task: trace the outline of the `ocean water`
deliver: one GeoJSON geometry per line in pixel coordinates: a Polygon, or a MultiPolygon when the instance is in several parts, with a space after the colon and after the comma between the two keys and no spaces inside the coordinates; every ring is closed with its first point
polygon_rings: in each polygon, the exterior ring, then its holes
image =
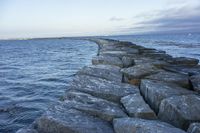
{"type": "Polygon", "coordinates": [[[60,39],[35,39],[33,40],[20,40],[0,41],[0,133],[12,133],[16,131],[20,128],[28,125],[34,121],[38,117],[48,108],[53,105],[58,103],[60,98],[64,93],[71,80],[73,75],[80,69],[84,66],[91,64],[91,58],[97,54],[97,45],[91,42],[87,41],[80,40],[60,39]]]}
{"type": "Polygon", "coordinates": [[[105,37],[107,38],[120,40],[133,42],[133,43],[147,47],[151,48],[155,48],[157,49],[166,51],[166,52],[174,57],[188,57],[195,58],[200,60],[200,34],[196,33],[194,34],[190,34],[190,33],[188,34],[162,34],[144,35],[131,35],[121,36],[117,36],[105,37]]]}

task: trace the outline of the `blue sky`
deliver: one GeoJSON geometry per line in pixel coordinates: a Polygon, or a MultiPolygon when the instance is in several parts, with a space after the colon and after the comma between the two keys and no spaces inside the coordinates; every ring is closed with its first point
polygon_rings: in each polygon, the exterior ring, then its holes
{"type": "Polygon", "coordinates": [[[200,31],[200,0],[0,0],[0,39],[13,38],[45,37],[73,36],[104,35],[133,34],[155,32],[196,32],[200,31]]]}

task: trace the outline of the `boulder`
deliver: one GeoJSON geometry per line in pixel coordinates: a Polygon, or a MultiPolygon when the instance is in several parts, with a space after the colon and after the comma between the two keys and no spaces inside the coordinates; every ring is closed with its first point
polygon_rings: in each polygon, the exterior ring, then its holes
{"type": "Polygon", "coordinates": [[[169,60],[173,57],[172,56],[164,53],[143,53],[142,55],[146,57],[147,57],[158,60],[166,60],[164,61],[169,60]]]}
{"type": "Polygon", "coordinates": [[[200,123],[193,123],[191,125],[190,123],[189,129],[188,127],[187,133],[200,133],[200,123]]]}
{"type": "Polygon", "coordinates": [[[198,75],[194,75],[190,77],[190,82],[192,83],[193,89],[199,93],[200,93],[200,74],[198,75]]]}
{"type": "Polygon", "coordinates": [[[170,60],[168,60],[168,62],[174,65],[179,65],[192,66],[196,66],[199,62],[199,60],[194,58],[182,57],[177,57],[175,58],[174,58],[170,60]]]}
{"type": "Polygon", "coordinates": [[[123,67],[123,64],[120,58],[116,57],[108,56],[95,56],[97,57],[93,57],[92,62],[93,65],[103,64],[106,65],[112,65],[116,66],[123,67]]]}
{"type": "Polygon", "coordinates": [[[200,66],[199,65],[197,66],[184,66],[170,65],[166,65],[168,66],[164,66],[163,69],[165,69],[165,70],[177,73],[189,75],[189,76],[196,75],[200,74],[200,66]]]}
{"type": "Polygon", "coordinates": [[[124,56],[123,58],[122,56],[122,61],[124,69],[125,68],[130,67],[134,65],[134,59],[130,57],[124,56]]]}
{"type": "Polygon", "coordinates": [[[151,80],[143,80],[141,81],[140,90],[141,94],[142,94],[147,102],[153,110],[157,113],[158,113],[159,107],[162,100],[169,97],[180,95],[190,94],[194,94],[194,92],[183,88],[178,86],[174,84],[169,83],[165,83],[161,81],[151,80]]]}
{"type": "Polygon", "coordinates": [[[183,87],[189,88],[190,84],[189,86],[189,79],[188,75],[181,74],[164,71],[161,71],[161,72],[145,77],[145,79],[149,79],[161,81],[172,83],[178,84],[179,85],[183,87]]]}
{"type": "Polygon", "coordinates": [[[154,66],[152,64],[146,63],[147,64],[136,65],[132,67],[126,68],[121,69],[121,71],[124,75],[124,81],[135,85],[139,85],[140,81],[141,78],[145,78],[144,77],[158,72],[158,69],[154,66]]]}
{"type": "Polygon", "coordinates": [[[182,130],[174,127],[173,126],[168,124],[164,122],[153,120],[147,120],[135,118],[117,118],[119,119],[114,119],[113,123],[114,127],[115,133],[184,133],[186,132],[182,130]]]}
{"type": "Polygon", "coordinates": [[[154,112],[149,106],[150,105],[146,104],[142,96],[138,93],[137,94],[133,94],[126,96],[121,99],[121,102],[124,106],[130,117],[134,117],[146,119],[155,119],[157,118],[154,112]]]}
{"type": "Polygon", "coordinates": [[[115,118],[125,117],[127,116],[122,110],[119,106],[120,105],[98,98],[97,98],[88,94],[75,91],[70,91],[66,93],[65,98],[65,103],[69,106],[80,111],[87,113],[91,115],[96,116],[107,121],[112,121],[114,117],[115,118]]]}
{"type": "Polygon", "coordinates": [[[160,53],[163,54],[161,53],[165,54],[167,52],[159,50],[158,50],[151,48],[144,48],[139,50],[140,54],[149,53],[160,53]]]}
{"type": "Polygon", "coordinates": [[[127,51],[120,51],[122,50],[116,51],[111,50],[109,51],[104,51],[100,52],[101,57],[102,56],[106,56],[119,57],[120,59],[124,56],[134,56],[134,54],[130,53],[125,52],[127,51]]]}
{"type": "Polygon", "coordinates": [[[105,99],[109,101],[118,102],[119,104],[121,97],[131,94],[134,94],[139,92],[139,90],[136,86],[123,83],[121,83],[110,81],[103,79],[89,76],[83,75],[76,75],[68,88],[68,90],[76,90],[87,93],[93,96],[99,97],[100,98],[105,99]]]}
{"type": "Polygon", "coordinates": [[[36,128],[39,133],[105,133],[105,131],[108,133],[112,133],[114,132],[111,126],[108,122],[102,120],[91,116],[74,109],[68,108],[67,105],[66,105],[60,104],[62,105],[57,105],[54,107],[47,110],[45,114],[35,121],[35,130],[36,128]]]}
{"type": "Polygon", "coordinates": [[[170,123],[175,126],[181,128],[185,130],[187,130],[190,124],[194,122],[200,122],[200,96],[196,95],[184,95],[180,96],[176,96],[168,98],[163,100],[160,105],[158,117],[162,120],[166,122],[170,123]]]}
{"type": "Polygon", "coordinates": [[[87,75],[101,78],[109,80],[118,82],[122,82],[122,73],[120,71],[120,67],[116,66],[108,65],[90,65],[92,66],[87,66],[80,70],[80,72],[79,70],[77,74],[83,74],[87,75]]]}

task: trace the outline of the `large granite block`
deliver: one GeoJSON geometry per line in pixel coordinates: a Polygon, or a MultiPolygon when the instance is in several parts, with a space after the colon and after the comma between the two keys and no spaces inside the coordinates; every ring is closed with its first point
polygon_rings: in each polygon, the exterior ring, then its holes
{"type": "Polygon", "coordinates": [[[189,88],[190,84],[189,86],[189,79],[188,75],[181,74],[164,71],[162,71],[156,74],[154,74],[146,77],[144,78],[149,79],[161,81],[172,83],[178,84],[179,85],[183,87],[189,88]]]}
{"type": "Polygon", "coordinates": [[[175,126],[181,128],[185,130],[187,130],[190,124],[194,122],[200,122],[200,96],[196,95],[184,95],[180,96],[176,96],[168,98],[162,101],[160,105],[158,117],[162,120],[166,122],[170,123],[175,126]]]}
{"type": "Polygon", "coordinates": [[[117,118],[119,119],[114,119],[113,123],[114,127],[115,133],[187,133],[182,130],[174,127],[173,126],[168,124],[164,122],[152,120],[148,120],[133,118],[117,118]]]}
{"type": "Polygon", "coordinates": [[[198,64],[199,62],[199,60],[194,58],[182,57],[178,57],[174,58],[168,61],[170,63],[174,65],[174,64],[177,65],[192,66],[194,66],[198,64]]]}
{"type": "Polygon", "coordinates": [[[69,106],[80,111],[87,113],[91,115],[96,116],[107,121],[112,121],[114,117],[115,118],[126,117],[127,115],[123,112],[121,107],[118,104],[110,102],[109,101],[98,98],[95,97],[88,94],[75,91],[70,91],[66,93],[65,98],[65,103],[69,106]]]}
{"type": "Polygon", "coordinates": [[[147,63],[146,64],[142,64],[133,66],[134,67],[125,68],[121,69],[121,71],[124,75],[124,81],[135,85],[139,85],[140,81],[140,79],[145,77],[146,76],[157,73],[159,71],[154,65],[147,63]]]}
{"type": "Polygon", "coordinates": [[[112,133],[114,132],[110,124],[109,123],[97,118],[93,117],[74,109],[68,108],[67,105],[58,105],[46,111],[46,112],[43,116],[36,120],[35,125],[35,129],[40,133],[105,133],[105,131],[108,133],[112,133]]]}
{"type": "Polygon", "coordinates": [[[120,58],[116,57],[108,56],[95,56],[97,57],[93,57],[92,62],[93,65],[103,64],[106,65],[112,65],[116,66],[123,67],[123,64],[120,58]]]}
{"type": "Polygon", "coordinates": [[[120,67],[109,65],[90,65],[92,66],[87,66],[80,70],[80,72],[79,70],[77,74],[81,74],[97,77],[109,80],[118,82],[122,82],[122,73],[120,71],[120,67]]]}
{"type": "Polygon", "coordinates": [[[129,115],[129,116],[138,118],[149,119],[155,119],[157,118],[154,112],[149,106],[150,105],[146,104],[142,96],[138,93],[137,94],[133,94],[126,96],[121,99],[121,102],[124,106],[129,115]]]}
{"type": "Polygon", "coordinates": [[[131,94],[134,94],[139,92],[139,91],[138,87],[132,85],[110,81],[99,78],[83,75],[76,75],[68,88],[69,89],[76,90],[87,93],[93,96],[94,96],[111,101],[116,102],[120,102],[121,97],[131,94]]]}
{"type": "Polygon", "coordinates": [[[174,84],[169,83],[165,83],[161,81],[149,80],[143,80],[141,81],[140,90],[145,99],[152,109],[154,109],[156,113],[158,113],[159,107],[162,100],[169,97],[180,95],[190,94],[194,94],[194,92],[183,88],[178,86],[174,84]]]}

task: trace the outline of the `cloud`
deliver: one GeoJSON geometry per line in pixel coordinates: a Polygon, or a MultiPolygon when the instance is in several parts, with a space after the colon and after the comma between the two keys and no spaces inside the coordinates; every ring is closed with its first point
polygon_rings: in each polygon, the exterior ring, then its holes
{"type": "Polygon", "coordinates": [[[112,17],[108,20],[113,21],[123,21],[124,19],[125,18],[116,17],[112,17]]]}
{"type": "Polygon", "coordinates": [[[133,26],[128,29],[123,29],[126,30],[138,32],[200,32],[200,4],[197,5],[190,6],[186,6],[186,5],[179,7],[173,7],[163,10],[158,10],[148,13],[143,13],[136,16],[133,19],[137,21],[133,24],[133,26]]]}

